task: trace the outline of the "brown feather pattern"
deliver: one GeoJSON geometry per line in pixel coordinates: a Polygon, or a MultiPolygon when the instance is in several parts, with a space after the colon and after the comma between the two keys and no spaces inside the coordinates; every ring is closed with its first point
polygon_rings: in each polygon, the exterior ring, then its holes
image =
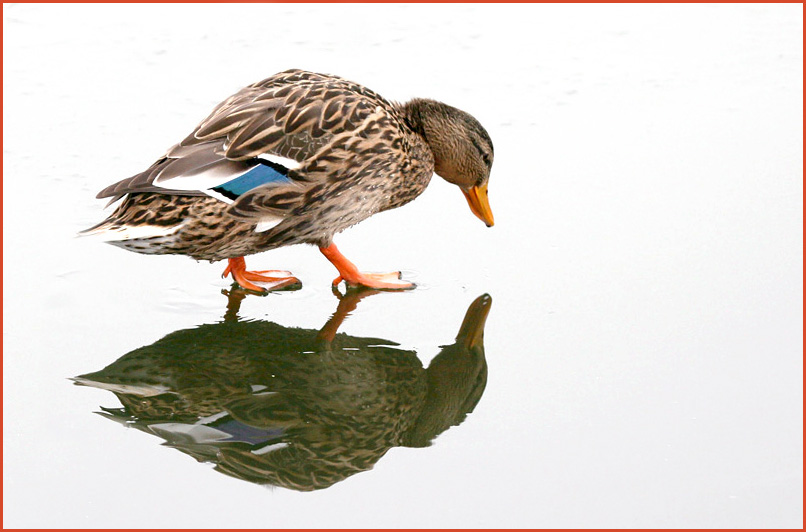
{"type": "Polygon", "coordinates": [[[413,113],[404,106],[391,103],[369,89],[338,77],[291,69],[244,88],[217,106],[189,135],[146,170],[101,190],[99,198],[125,199],[106,221],[93,228],[112,230],[134,226],[178,227],[172,235],[112,242],[135,252],[162,254],[185,254],[197,259],[213,261],[242,256],[290,244],[309,243],[324,247],[331,245],[333,235],[378,212],[400,206],[416,198],[428,185],[435,166],[434,153],[412,120],[413,113]],[[259,158],[275,156],[295,161],[299,166],[288,169],[288,183],[271,183],[242,193],[231,205],[210,196],[203,189],[187,185],[194,178],[222,184],[230,175],[234,178],[262,163],[259,158]],[[280,221],[275,227],[264,232],[255,232],[256,224],[269,220],[280,221]]]}

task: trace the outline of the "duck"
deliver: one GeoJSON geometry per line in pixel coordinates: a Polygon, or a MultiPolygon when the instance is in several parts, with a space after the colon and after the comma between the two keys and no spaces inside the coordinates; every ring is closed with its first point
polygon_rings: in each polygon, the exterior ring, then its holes
{"type": "Polygon", "coordinates": [[[218,472],[248,482],[300,491],[323,490],[357,473],[370,470],[393,447],[421,448],[431,446],[440,434],[463,423],[480,402],[487,384],[488,368],[484,345],[484,326],[493,301],[489,294],[482,294],[470,304],[453,343],[441,347],[426,369],[415,351],[401,348],[398,343],[387,339],[354,336],[338,331],[365,297],[378,297],[379,290],[352,286],[343,295],[333,291],[339,301],[335,312],[319,330],[241,318],[239,308],[247,293],[237,287],[225,293],[228,307],[222,321],[174,331],[153,343],[129,351],[103,369],[72,378],[76,385],[111,391],[123,407],[101,407],[101,416],[160,438],[160,443],[210,465],[218,472]]]}
{"type": "Polygon", "coordinates": [[[492,139],[482,125],[471,114],[433,99],[415,98],[405,103],[391,102],[366,87],[334,75],[290,69],[243,88],[219,104],[186,138],[171,148],[144,171],[104,188],[96,196],[119,206],[103,221],[80,234],[101,236],[108,243],[139,254],[182,254],[199,261],[228,261],[222,277],[230,276],[240,288],[259,293],[302,286],[300,281],[288,270],[246,270],[245,256],[289,245],[315,244],[339,272],[332,285],[345,281],[347,286],[384,290],[408,290],[416,285],[403,279],[400,272],[363,273],[338,250],[333,236],[377,213],[406,205],[424,192],[434,173],[461,190],[473,214],[491,228],[494,222],[487,191],[494,156],[492,139]]]}

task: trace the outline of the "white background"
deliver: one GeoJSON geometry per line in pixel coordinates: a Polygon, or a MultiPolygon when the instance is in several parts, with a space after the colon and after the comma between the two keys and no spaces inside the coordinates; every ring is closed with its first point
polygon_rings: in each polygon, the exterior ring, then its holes
{"type": "MultiPolygon", "coordinates": [[[[4,5],[4,229],[4,527],[499,527],[802,527],[802,48],[802,5],[188,5],[4,5]],[[198,264],[185,258],[139,256],[73,236],[104,217],[96,191],[145,168],[207,115],[214,105],[243,86],[290,67],[340,74],[397,101],[416,96],[437,98],[474,114],[489,131],[496,148],[489,194],[497,226],[485,229],[453,187],[436,178],[423,196],[406,207],[374,217],[336,238],[350,259],[369,271],[401,268],[421,286],[411,293],[373,295],[343,326],[351,334],[388,338],[418,350],[424,363],[452,338],[470,301],[486,291],[494,298],[485,338],[489,374],[487,389],[474,413],[426,449],[392,449],[373,469],[313,494],[265,489],[225,477],[139,432],[114,425],[90,412],[116,403],[110,393],[72,386],[66,378],[100,369],[127,352],[173,331],[215,321],[223,314],[221,264],[198,264]]],[[[316,330],[336,307],[328,286],[335,272],[314,248],[297,246],[248,258],[251,268],[290,268],[304,283],[303,291],[245,300],[241,315],[316,330]]]]}

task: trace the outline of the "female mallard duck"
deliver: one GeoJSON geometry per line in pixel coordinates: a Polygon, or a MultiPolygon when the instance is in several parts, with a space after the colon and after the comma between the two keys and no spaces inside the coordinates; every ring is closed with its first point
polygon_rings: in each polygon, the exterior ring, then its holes
{"type": "Polygon", "coordinates": [[[271,290],[299,283],[288,271],[247,272],[243,256],[291,244],[314,243],[339,272],[337,282],[383,289],[407,289],[415,286],[400,279],[400,273],[380,274],[361,273],[334,245],[332,236],[376,213],[404,205],[423,193],[434,172],[462,189],[473,213],[491,227],[494,219],[487,198],[487,185],[493,158],[493,145],[485,129],[470,114],[434,100],[416,99],[404,104],[391,103],[367,88],[339,77],[290,69],[242,89],[217,106],[193,132],[143,172],[105,188],[96,197],[124,200],[109,218],[83,233],[102,233],[112,244],[144,254],[183,254],[199,260],[229,260],[223,276],[230,274],[243,289],[265,291],[252,282],[266,283],[271,290]]]}
{"type": "Polygon", "coordinates": [[[325,488],[371,467],[395,446],[424,447],[444,431],[463,422],[483,396],[487,381],[487,365],[483,342],[485,322],[493,299],[484,293],[468,307],[454,344],[442,346],[426,370],[414,351],[400,349],[395,342],[378,338],[355,337],[336,331],[355,310],[360,300],[378,292],[370,289],[351,289],[341,296],[336,311],[320,331],[284,326],[260,320],[245,320],[238,316],[244,290],[231,291],[224,321],[176,331],[153,343],[133,350],[101,370],[74,378],[76,384],[109,390],[117,396],[124,408],[103,409],[103,416],[165,439],[165,444],[215,466],[216,471],[244,480],[305,491],[325,488]]]}

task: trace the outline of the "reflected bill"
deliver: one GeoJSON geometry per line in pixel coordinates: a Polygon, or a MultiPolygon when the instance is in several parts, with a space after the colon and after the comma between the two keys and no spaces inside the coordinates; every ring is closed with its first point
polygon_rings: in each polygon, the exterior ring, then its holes
{"type": "Polygon", "coordinates": [[[484,325],[493,299],[485,293],[469,306],[454,343],[444,347],[425,369],[414,351],[400,349],[395,342],[374,338],[352,337],[337,330],[361,299],[378,291],[355,288],[340,296],[336,312],[319,331],[285,326],[265,321],[243,321],[237,314],[244,291],[228,292],[229,306],[223,322],[173,332],[153,344],[132,351],[100,371],[73,378],[77,384],[109,390],[120,400],[122,408],[101,408],[103,416],[162,438],[166,445],[215,466],[217,471],[246,481],[304,491],[326,488],[356,473],[370,469],[393,446],[424,447],[450,427],[460,424],[479,402],[487,382],[487,366],[483,343],[484,325]]]}

